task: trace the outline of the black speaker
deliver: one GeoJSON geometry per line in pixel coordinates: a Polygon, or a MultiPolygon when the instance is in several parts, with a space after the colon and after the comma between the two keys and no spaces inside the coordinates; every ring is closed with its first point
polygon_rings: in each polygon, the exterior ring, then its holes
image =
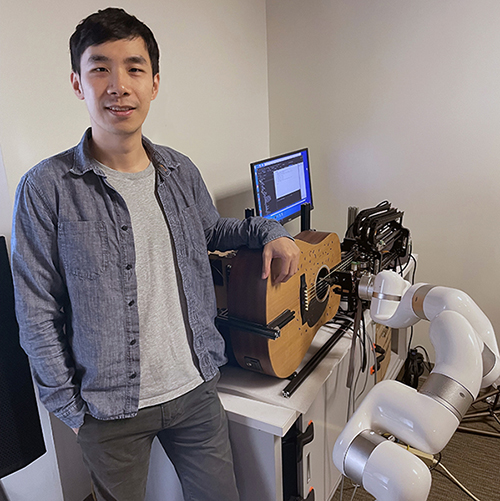
{"type": "Polygon", "coordinates": [[[32,380],[27,357],[19,343],[19,331],[14,308],[14,294],[12,278],[8,257],[5,237],[1,236],[0,241],[0,478],[10,474],[28,465],[46,452],[32,380]]]}

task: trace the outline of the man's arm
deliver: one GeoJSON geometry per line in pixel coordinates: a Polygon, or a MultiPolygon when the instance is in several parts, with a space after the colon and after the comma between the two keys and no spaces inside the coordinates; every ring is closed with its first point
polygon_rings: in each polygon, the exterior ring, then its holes
{"type": "Polygon", "coordinates": [[[213,202],[199,171],[196,169],[196,196],[198,208],[205,234],[208,250],[227,250],[236,249],[242,246],[246,246],[250,248],[263,248],[263,261],[262,278],[265,279],[270,276],[271,268],[271,262],[275,259],[280,259],[280,271],[276,278],[273,277],[275,283],[285,282],[298,271],[300,251],[293,239],[279,222],[259,217],[251,217],[242,221],[235,218],[221,218],[213,202]]]}
{"type": "Polygon", "coordinates": [[[58,270],[57,231],[57,218],[34,187],[25,176],[19,185],[15,200],[12,245],[12,265],[16,303],[16,313],[19,325],[21,345],[28,355],[35,381],[39,390],[40,399],[49,410],[71,427],[76,428],[82,424],[86,408],[74,380],[75,372],[74,363],[65,330],[66,310],[69,305],[65,284],[58,270]]]}

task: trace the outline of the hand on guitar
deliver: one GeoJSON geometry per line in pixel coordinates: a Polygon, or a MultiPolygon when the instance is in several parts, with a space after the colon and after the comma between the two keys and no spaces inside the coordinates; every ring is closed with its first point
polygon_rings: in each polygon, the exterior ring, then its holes
{"type": "Polygon", "coordinates": [[[287,237],[282,237],[271,241],[264,246],[262,255],[263,259],[262,278],[263,279],[269,278],[271,271],[271,264],[274,259],[280,259],[280,266],[277,276],[273,277],[273,283],[278,283],[285,282],[295,274],[298,270],[300,255],[300,250],[293,240],[287,237]]]}

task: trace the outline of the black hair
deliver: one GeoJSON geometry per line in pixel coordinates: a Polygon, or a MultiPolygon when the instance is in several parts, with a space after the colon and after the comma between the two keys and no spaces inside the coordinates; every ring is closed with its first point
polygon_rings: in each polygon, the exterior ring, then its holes
{"type": "Polygon", "coordinates": [[[152,65],[153,75],[159,74],[159,47],[150,28],[134,16],[129,14],[124,9],[111,7],[96,12],[90,15],[79,23],[70,39],[70,49],[72,70],[79,75],[81,71],[81,58],[83,54],[88,47],[101,44],[106,42],[127,39],[132,39],[140,37],[144,40],[152,65]]]}

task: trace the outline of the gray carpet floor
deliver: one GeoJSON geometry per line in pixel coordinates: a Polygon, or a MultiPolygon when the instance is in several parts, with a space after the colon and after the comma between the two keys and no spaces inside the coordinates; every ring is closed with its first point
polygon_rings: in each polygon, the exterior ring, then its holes
{"type": "MultiPolygon", "coordinates": [[[[500,501],[500,438],[488,437],[457,431],[441,453],[441,462],[479,501],[500,501]]],[[[427,501],[465,501],[475,499],[470,497],[444,475],[442,470],[439,466],[432,471],[432,485],[429,496],[427,501]]],[[[371,501],[375,499],[361,488],[355,489],[349,480],[345,478],[344,485],[344,491],[341,498],[341,488],[338,489],[331,501],[371,501]]],[[[492,417],[463,421],[464,426],[495,432],[500,432],[500,427],[492,417]]],[[[488,406],[483,403],[478,403],[473,406],[478,410],[482,410],[488,406]]]]}

